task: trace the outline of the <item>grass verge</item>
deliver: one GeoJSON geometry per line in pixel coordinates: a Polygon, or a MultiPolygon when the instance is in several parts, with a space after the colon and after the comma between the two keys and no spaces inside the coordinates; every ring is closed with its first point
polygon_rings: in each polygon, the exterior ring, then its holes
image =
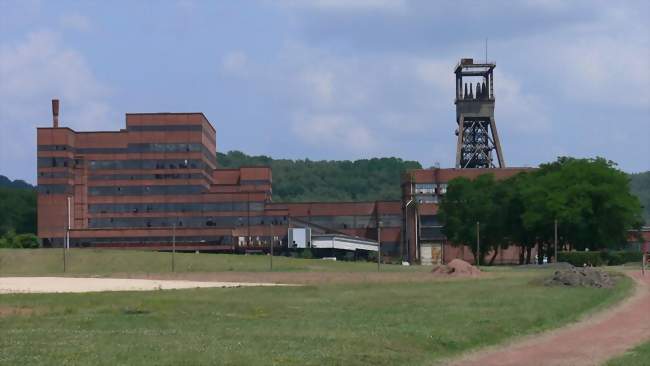
{"type": "Polygon", "coordinates": [[[650,364],[650,341],[640,345],[621,356],[613,359],[607,362],[606,366],[646,366],[650,364]]]}
{"type": "Polygon", "coordinates": [[[476,348],[500,343],[507,339],[560,326],[578,319],[584,314],[622,299],[632,288],[632,280],[623,277],[614,289],[547,287],[540,284],[543,271],[522,272],[506,271],[484,279],[378,284],[374,283],[262,288],[206,289],[119,293],[1,295],[0,301],[0,364],[177,365],[425,365],[476,348]]]}
{"type": "MultiPolygon", "coordinates": [[[[171,272],[171,253],[129,250],[75,249],[70,249],[67,259],[66,274],[73,274],[149,273],[158,273],[171,272]]],[[[175,253],[175,272],[225,272],[229,271],[248,272],[258,272],[269,271],[270,257],[265,255],[252,255],[175,253]]],[[[0,275],[34,275],[63,274],[63,255],[61,249],[0,249],[0,275]]],[[[320,259],[298,259],[280,256],[273,256],[273,266],[275,271],[290,272],[298,271],[341,272],[372,272],[377,270],[376,263],[362,262],[327,261],[320,259]]],[[[386,264],[382,266],[382,271],[395,272],[408,272],[429,271],[431,267],[391,265],[386,264]]]]}

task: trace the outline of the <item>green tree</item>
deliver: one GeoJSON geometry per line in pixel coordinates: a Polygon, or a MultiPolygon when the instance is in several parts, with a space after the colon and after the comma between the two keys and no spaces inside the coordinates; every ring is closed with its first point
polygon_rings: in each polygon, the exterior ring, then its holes
{"type": "Polygon", "coordinates": [[[639,227],[642,223],[641,208],[638,198],[630,193],[629,176],[617,169],[614,163],[601,158],[591,159],[578,159],[562,157],[555,162],[541,165],[539,170],[531,173],[532,178],[521,188],[525,206],[523,217],[523,228],[532,233],[539,246],[539,261],[551,251],[554,233],[553,228],[554,220],[558,219],[561,245],[571,248],[581,250],[587,249],[596,250],[625,242],[627,230],[639,227]]]}
{"type": "Polygon", "coordinates": [[[449,182],[446,194],[441,201],[438,213],[439,219],[444,223],[443,232],[453,245],[465,245],[469,247],[473,254],[477,263],[481,263],[488,252],[494,252],[488,263],[492,264],[499,250],[508,246],[508,242],[505,238],[507,227],[506,219],[504,216],[507,206],[504,200],[508,197],[505,191],[505,186],[500,186],[491,173],[477,177],[474,181],[463,177],[454,179],[449,182]],[[479,223],[479,232],[480,238],[478,252],[476,247],[477,235],[477,223],[479,223]]]}
{"type": "Polygon", "coordinates": [[[403,172],[412,169],[421,169],[421,165],[414,161],[406,161],[396,158],[377,158],[352,161],[324,161],[276,159],[265,156],[250,156],[238,151],[231,151],[225,154],[217,153],[218,166],[225,168],[235,168],[243,166],[271,166],[273,176],[273,194],[274,200],[279,202],[338,201],[358,201],[397,200],[401,199],[401,176],[403,172]]]}

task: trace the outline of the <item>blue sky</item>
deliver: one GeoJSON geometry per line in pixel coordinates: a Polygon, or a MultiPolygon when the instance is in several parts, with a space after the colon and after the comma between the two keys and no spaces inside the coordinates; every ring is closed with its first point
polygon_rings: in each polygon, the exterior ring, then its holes
{"type": "Polygon", "coordinates": [[[61,98],[61,124],[79,130],[115,130],[123,127],[126,112],[203,111],[216,128],[218,151],[236,150],[281,158],[346,159],[392,156],[419,161],[425,166],[453,167],[455,149],[454,66],[460,57],[484,58],[484,41],[488,38],[488,58],[498,63],[495,76],[496,120],[508,166],[535,166],[561,155],[584,157],[603,156],[616,162],[627,172],[650,171],[650,6],[648,1],[566,1],[552,0],[494,1],[323,0],[307,1],[0,1],[0,174],[35,182],[35,127],[51,125],[50,99],[61,98]]]}

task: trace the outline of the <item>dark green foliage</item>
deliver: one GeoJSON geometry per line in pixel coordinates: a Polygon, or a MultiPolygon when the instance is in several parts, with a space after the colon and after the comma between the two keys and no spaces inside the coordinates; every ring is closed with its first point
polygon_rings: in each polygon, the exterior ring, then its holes
{"type": "Polygon", "coordinates": [[[7,177],[3,175],[0,175],[0,187],[12,188],[27,189],[31,189],[36,188],[23,180],[13,180],[13,181],[7,177]]]}
{"type": "Polygon", "coordinates": [[[601,266],[605,263],[602,258],[601,253],[596,251],[590,252],[576,251],[571,252],[558,252],[558,260],[561,262],[567,262],[575,266],[580,267],[584,266],[585,264],[589,266],[601,266]]]}
{"type": "Polygon", "coordinates": [[[632,193],[636,195],[639,199],[643,208],[643,213],[646,224],[650,225],[650,171],[634,174],[630,174],[630,189],[632,193]]]}
{"type": "Polygon", "coordinates": [[[570,263],[575,266],[582,266],[586,263],[596,266],[607,265],[622,265],[627,263],[638,262],[640,263],[642,259],[642,252],[624,251],[587,251],[589,252],[576,251],[572,252],[562,252],[558,253],[559,261],[570,263]]]}
{"type": "Polygon", "coordinates": [[[622,265],[627,263],[638,262],[640,263],[642,260],[642,253],[639,251],[604,251],[600,253],[604,262],[608,265],[622,265]]]}
{"type": "Polygon", "coordinates": [[[14,248],[31,249],[39,247],[39,242],[37,237],[33,234],[20,234],[16,235],[13,231],[9,231],[3,235],[0,239],[0,248],[14,248]]]}
{"type": "Polygon", "coordinates": [[[220,167],[227,168],[235,168],[243,166],[271,166],[273,176],[273,193],[274,201],[283,202],[336,201],[363,201],[386,200],[399,200],[401,196],[400,186],[402,173],[411,169],[421,169],[421,165],[414,161],[407,161],[397,158],[377,158],[352,161],[323,161],[276,159],[265,156],[250,156],[238,151],[231,151],[226,154],[217,153],[217,159],[220,167]]]}
{"type": "Polygon", "coordinates": [[[11,230],[17,233],[36,233],[36,205],[37,197],[36,192],[32,189],[21,189],[0,187],[0,237],[11,230]]]}
{"type": "Polygon", "coordinates": [[[474,253],[476,249],[476,221],[480,222],[481,238],[480,259],[489,251],[496,255],[496,250],[515,244],[522,246],[526,253],[526,260],[522,255],[520,262],[530,263],[530,248],[537,245],[539,262],[553,254],[554,230],[554,220],[558,221],[559,247],[581,250],[597,250],[614,247],[627,242],[627,231],[641,226],[641,207],[637,198],[631,194],[628,175],[615,168],[615,164],[600,158],[592,159],[576,159],[563,157],[552,163],[541,165],[539,169],[531,173],[523,173],[508,179],[496,182],[491,175],[483,175],[474,180],[461,178],[450,181],[447,192],[440,205],[439,215],[445,226],[443,230],[452,243],[469,246],[474,253]]]}

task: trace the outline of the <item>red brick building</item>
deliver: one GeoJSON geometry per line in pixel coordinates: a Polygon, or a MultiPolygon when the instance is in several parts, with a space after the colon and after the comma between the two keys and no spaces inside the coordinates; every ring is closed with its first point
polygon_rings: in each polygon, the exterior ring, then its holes
{"type": "Polygon", "coordinates": [[[78,132],[58,125],[58,102],[53,102],[54,121],[52,127],[37,129],[38,160],[38,235],[46,246],[63,246],[67,234],[71,247],[121,247],[155,249],[170,249],[173,241],[179,249],[237,251],[255,248],[267,250],[271,241],[277,246],[286,245],[287,229],[291,226],[311,226],[315,232],[344,234],[377,240],[377,222],[382,221],[382,246],[384,251],[399,253],[401,222],[401,202],[273,203],[271,191],[272,175],[269,167],[244,167],[237,169],[218,169],[216,161],[215,129],[203,113],[142,113],[126,115],[126,128],[115,132],[78,132]]]}

